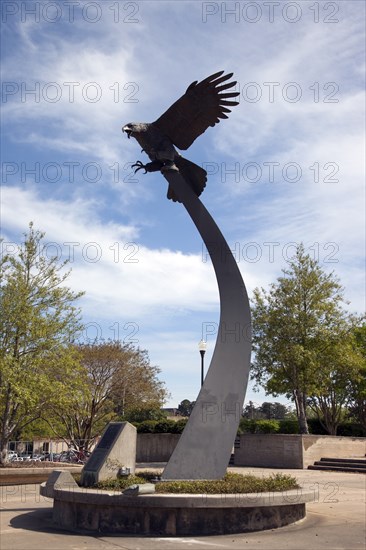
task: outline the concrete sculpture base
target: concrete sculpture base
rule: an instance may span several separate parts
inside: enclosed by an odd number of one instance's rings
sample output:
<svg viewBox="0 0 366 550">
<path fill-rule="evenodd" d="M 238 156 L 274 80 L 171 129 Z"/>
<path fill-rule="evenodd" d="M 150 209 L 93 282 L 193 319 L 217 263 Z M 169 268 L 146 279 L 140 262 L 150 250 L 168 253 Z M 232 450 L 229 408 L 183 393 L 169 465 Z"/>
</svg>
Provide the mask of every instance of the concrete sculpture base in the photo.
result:
<svg viewBox="0 0 366 550">
<path fill-rule="evenodd" d="M 162 475 L 162 479 L 220 479 L 225 473 L 229 460 L 241 415 L 249 375 L 251 344 L 251 322 L 248 296 L 237 264 L 227 243 L 212 217 L 178 171 L 170 170 L 162 173 L 188 212 L 199 232 L 211 257 L 217 280 L 220 297 L 220 320 L 216 343 L 210 366 L 193 410 L 181 437 Z"/>
<path fill-rule="evenodd" d="M 81 480 L 81 484 L 87 487 L 94 485 L 98 482 L 109 478 L 116 477 L 120 468 L 128 468 L 128 472 L 133 474 L 135 470 L 137 432 L 136 427 L 128 422 L 110 422 L 105 429 L 99 442 L 84 467 L 82 473 Z"/>
<path fill-rule="evenodd" d="M 216 495 L 158 494 L 131 496 L 105 491 L 79 488 L 71 476 L 68 480 L 64 472 L 60 478 L 55 471 L 48 482 L 41 484 L 41 495 L 54 499 L 53 520 L 57 526 L 64 529 L 90 532 L 169 536 L 217 535 L 274 529 L 297 521 L 305 517 L 306 513 L 305 503 L 315 500 L 315 491 L 293 490 L 282 493 L 228 494 Z"/>
</svg>

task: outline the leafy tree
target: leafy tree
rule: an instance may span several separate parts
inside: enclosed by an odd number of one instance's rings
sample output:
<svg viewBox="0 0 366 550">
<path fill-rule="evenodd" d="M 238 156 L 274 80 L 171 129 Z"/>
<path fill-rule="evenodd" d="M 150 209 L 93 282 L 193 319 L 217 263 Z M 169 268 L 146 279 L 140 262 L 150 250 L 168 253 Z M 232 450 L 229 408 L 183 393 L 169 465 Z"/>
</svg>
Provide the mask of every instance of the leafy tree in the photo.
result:
<svg viewBox="0 0 366 550">
<path fill-rule="evenodd" d="M 57 258 L 48 258 L 43 240 L 45 234 L 34 230 L 32 222 L 28 232 L 15 255 L 5 254 L 1 260 L 1 278 L 0 295 L 1 299 L 0 334 L 1 343 L 0 356 L 0 428 L 1 464 L 5 461 L 9 440 L 34 420 L 50 405 L 61 408 L 66 407 L 72 397 L 82 384 L 82 376 L 78 363 L 77 350 L 70 345 L 77 332 L 81 330 L 80 311 L 73 304 L 83 294 L 73 292 L 64 284 L 70 272 L 63 273 L 66 262 L 59 262 Z"/>
<path fill-rule="evenodd" d="M 81 362 L 87 377 L 88 390 L 79 393 L 68 408 L 62 409 L 54 408 L 53 413 L 59 420 L 65 428 L 68 440 L 76 447 L 83 448 L 87 450 L 109 421 L 119 418 L 128 418 L 129 411 L 136 413 L 136 409 L 144 410 L 159 409 L 167 396 L 164 385 L 157 377 L 159 369 L 149 364 L 147 352 L 134 347 L 129 344 L 124 345 L 117 341 L 79 345 L 78 350 L 81 357 Z"/>
<path fill-rule="evenodd" d="M 338 426 L 344 419 L 346 415 L 346 406 L 353 388 L 355 380 L 359 380 L 360 370 L 364 361 L 354 344 L 354 328 L 344 323 L 343 331 L 339 326 L 337 334 L 333 334 L 330 342 L 324 342 L 323 348 L 319 350 L 318 359 L 320 364 L 318 381 L 316 392 L 309 396 L 309 406 L 315 411 L 320 422 L 329 434 L 336 435 Z"/>
<path fill-rule="evenodd" d="M 242 415 L 245 419 L 255 420 L 264 418 L 263 413 L 261 406 L 255 406 L 255 402 L 249 401 L 247 405 L 244 407 Z"/>
<path fill-rule="evenodd" d="M 252 377 L 258 385 L 263 385 L 268 394 L 277 395 L 284 394 L 295 402 L 300 433 L 309 433 L 306 409 L 309 397 L 319 396 L 323 391 L 322 384 L 329 375 L 329 363 L 336 364 L 336 356 L 341 351 L 345 324 L 352 322 L 342 308 L 343 300 L 343 289 L 333 273 L 326 274 L 321 268 L 318 262 L 305 253 L 303 244 L 297 247 L 296 253 L 288 268 L 283 270 L 283 276 L 278 278 L 276 283 L 271 284 L 269 291 L 255 288 L 253 302 L 253 343 L 255 358 L 252 369 Z M 341 369 L 347 368 L 354 361 L 345 357 Z"/>
<path fill-rule="evenodd" d="M 287 412 L 287 407 L 284 405 L 278 402 L 263 402 L 260 409 L 261 410 L 263 414 L 263 418 L 270 420 L 271 419 L 282 419 L 286 416 Z"/>
<path fill-rule="evenodd" d="M 160 407 L 156 406 L 148 407 L 149 406 L 143 407 L 141 406 L 134 408 L 129 408 L 128 411 L 122 418 L 132 423 L 138 423 L 143 422 L 149 420 L 158 421 L 167 419 L 166 411 L 165 413 Z"/>
<path fill-rule="evenodd" d="M 366 323 L 361 326 L 356 328 L 354 332 L 354 345 L 361 358 L 361 365 L 356 375 L 351 378 L 350 390 L 348 398 L 348 412 L 351 418 L 360 423 L 366 433 Z"/>
<path fill-rule="evenodd" d="M 185 417 L 189 417 L 192 411 L 195 404 L 195 401 L 191 401 L 187 399 L 184 399 L 178 406 L 177 410 L 180 415 Z"/>
<path fill-rule="evenodd" d="M 65 433 L 62 425 L 60 424 L 57 425 L 57 419 L 52 417 L 52 421 L 49 417 L 48 422 L 47 422 L 40 417 L 32 422 L 27 425 L 19 434 L 20 435 L 16 434 L 15 440 L 26 441 L 32 441 L 36 438 L 54 438 L 55 432 L 62 434 L 64 437 Z M 50 419 L 52 426 L 50 425 Z M 42 412 L 45 414 L 45 411 Z"/>
<path fill-rule="evenodd" d="M 160 370 L 157 366 L 151 365 L 147 351 L 133 347 L 130 343 L 122 346 L 125 356 L 124 368 L 118 371 L 113 381 L 114 388 L 113 395 L 113 400 L 116 413 L 123 418 L 127 417 L 133 411 L 139 409 L 147 415 L 150 410 L 152 415 L 159 416 L 158 412 L 169 397 L 169 393 L 164 384 L 158 377 Z M 121 345 L 118 341 L 117 345 L 121 347 Z"/>
<path fill-rule="evenodd" d="M 244 407 L 242 417 L 253 420 L 266 419 L 282 419 L 286 417 L 289 413 L 288 408 L 284 405 L 278 402 L 264 402 L 260 405 L 255 406 L 255 404 L 250 400 L 247 405 Z"/>
</svg>

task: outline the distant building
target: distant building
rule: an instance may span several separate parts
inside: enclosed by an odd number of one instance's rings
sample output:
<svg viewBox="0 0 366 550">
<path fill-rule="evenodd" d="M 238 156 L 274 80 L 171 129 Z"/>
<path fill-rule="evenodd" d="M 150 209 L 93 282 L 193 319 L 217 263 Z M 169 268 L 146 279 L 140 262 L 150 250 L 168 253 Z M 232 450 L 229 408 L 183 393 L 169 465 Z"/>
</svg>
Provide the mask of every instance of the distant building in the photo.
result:
<svg viewBox="0 0 366 550">
<path fill-rule="evenodd" d="M 168 419 L 169 419 L 177 421 L 181 419 L 186 417 L 181 416 L 177 408 L 162 408 L 161 410 L 166 414 L 167 418 Z"/>
</svg>

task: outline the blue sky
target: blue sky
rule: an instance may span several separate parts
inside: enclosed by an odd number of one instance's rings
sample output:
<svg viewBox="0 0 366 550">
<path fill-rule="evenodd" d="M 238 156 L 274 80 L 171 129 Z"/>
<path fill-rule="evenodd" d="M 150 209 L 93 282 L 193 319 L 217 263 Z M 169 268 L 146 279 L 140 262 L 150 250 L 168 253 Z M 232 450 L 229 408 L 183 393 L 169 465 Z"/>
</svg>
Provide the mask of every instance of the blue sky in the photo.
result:
<svg viewBox="0 0 366 550">
<path fill-rule="evenodd" d="M 121 133 L 121 126 L 131 121 L 153 121 L 182 94 L 190 83 L 220 70 L 234 72 L 241 101 L 227 120 L 202 135 L 184 155 L 208 170 L 209 180 L 201 199 L 218 224 L 234 253 L 248 290 L 273 283 L 294 252 L 294 243 L 302 242 L 327 271 L 335 271 L 343 283 L 351 312 L 365 310 L 364 246 L 365 222 L 364 167 L 364 1 L 312 2 L 282 2 L 96 1 L 98 2 L 2 1 L 2 234 L 9 251 L 20 240 L 30 221 L 46 233 L 49 254 L 71 259 L 72 273 L 67 283 L 74 289 L 87 292 L 80 302 L 87 327 L 86 338 L 119 338 L 148 350 L 151 362 L 162 369 L 161 376 L 172 395 L 166 406 L 176 406 L 183 398 L 196 399 L 200 382 L 200 359 L 197 343 L 202 337 L 208 341 L 207 366 L 214 346 L 219 312 L 218 293 L 213 269 L 197 232 L 182 205 L 166 200 L 166 183 L 159 173 L 133 176 L 130 165 L 138 159 L 146 160 L 137 143 Z M 274 400 L 248 388 L 246 401 Z"/>
</svg>

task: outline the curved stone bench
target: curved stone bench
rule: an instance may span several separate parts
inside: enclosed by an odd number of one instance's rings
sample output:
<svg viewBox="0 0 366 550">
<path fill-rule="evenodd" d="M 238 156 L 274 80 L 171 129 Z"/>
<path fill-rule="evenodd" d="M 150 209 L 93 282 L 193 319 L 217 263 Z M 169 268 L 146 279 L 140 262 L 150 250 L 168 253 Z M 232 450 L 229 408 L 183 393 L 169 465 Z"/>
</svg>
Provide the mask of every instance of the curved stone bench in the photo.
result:
<svg viewBox="0 0 366 550">
<path fill-rule="evenodd" d="M 12 485 L 35 484 L 43 482 L 47 480 L 52 472 L 52 468 L 33 466 L 35 467 L 0 468 L 0 486 L 7 485 Z M 63 463 L 56 467 L 63 468 L 72 473 L 81 473 L 83 466 L 71 465 Z"/>
<path fill-rule="evenodd" d="M 314 501 L 314 492 L 301 489 L 282 492 L 243 494 L 200 495 L 184 494 L 148 494 L 136 496 L 129 496 L 116 492 L 80 488 L 74 481 L 67 480 L 65 472 L 64 479 L 54 482 L 50 481 L 41 485 L 41 494 L 54 499 L 53 520 L 60 527 L 70 530 L 84 530 L 90 532 L 170 536 L 214 535 L 256 531 L 277 528 L 300 520 L 306 516 L 305 502 Z"/>
</svg>

